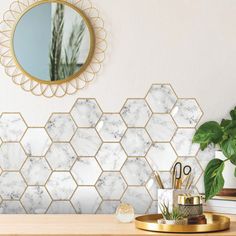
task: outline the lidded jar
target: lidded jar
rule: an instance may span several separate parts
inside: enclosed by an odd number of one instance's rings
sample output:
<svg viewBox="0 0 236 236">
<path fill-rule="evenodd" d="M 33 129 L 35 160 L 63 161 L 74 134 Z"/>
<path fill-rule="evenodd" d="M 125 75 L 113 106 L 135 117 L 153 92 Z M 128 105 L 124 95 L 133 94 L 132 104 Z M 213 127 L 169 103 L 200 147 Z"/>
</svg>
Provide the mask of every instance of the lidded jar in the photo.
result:
<svg viewBox="0 0 236 236">
<path fill-rule="evenodd" d="M 198 195 L 193 196 L 191 195 L 184 195 L 184 194 L 178 196 L 178 204 L 180 212 L 182 213 L 184 217 L 189 218 L 195 217 L 203 215 L 203 204 L 202 196 Z"/>
</svg>

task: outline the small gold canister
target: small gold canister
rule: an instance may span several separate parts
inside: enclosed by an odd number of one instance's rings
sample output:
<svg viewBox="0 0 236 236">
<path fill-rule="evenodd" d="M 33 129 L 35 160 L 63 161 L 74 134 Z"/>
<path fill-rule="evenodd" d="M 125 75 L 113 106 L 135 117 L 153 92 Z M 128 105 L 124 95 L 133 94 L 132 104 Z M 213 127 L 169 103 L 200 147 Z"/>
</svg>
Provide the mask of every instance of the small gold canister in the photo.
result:
<svg viewBox="0 0 236 236">
<path fill-rule="evenodd" d="M 202 196 L 198 195 L 193 196 L 191 195 L 184 195 L 184 194 L 178 196 L 178 205 L 180 210 L 184 217 L 189 218 L 200 216 L 203 214 L 203 207 L 202 202 L 203 204 Z"/>
</svg>

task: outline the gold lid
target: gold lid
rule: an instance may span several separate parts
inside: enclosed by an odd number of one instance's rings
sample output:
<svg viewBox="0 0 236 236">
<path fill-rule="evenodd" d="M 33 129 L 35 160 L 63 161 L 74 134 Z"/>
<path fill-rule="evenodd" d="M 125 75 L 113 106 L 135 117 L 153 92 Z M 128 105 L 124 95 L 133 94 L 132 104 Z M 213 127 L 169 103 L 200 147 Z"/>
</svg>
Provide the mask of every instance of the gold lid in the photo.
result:
<svg viewBox="0 0 236 236">
<path fill-rule="evenodd" d="M 202 204 L 202 196 L 200 195 L 191 196 L 193 195 L 186 195 L 182 194 L 178 196 L 178 204 L 183 205 L 197 205 Z"/>
</svg>

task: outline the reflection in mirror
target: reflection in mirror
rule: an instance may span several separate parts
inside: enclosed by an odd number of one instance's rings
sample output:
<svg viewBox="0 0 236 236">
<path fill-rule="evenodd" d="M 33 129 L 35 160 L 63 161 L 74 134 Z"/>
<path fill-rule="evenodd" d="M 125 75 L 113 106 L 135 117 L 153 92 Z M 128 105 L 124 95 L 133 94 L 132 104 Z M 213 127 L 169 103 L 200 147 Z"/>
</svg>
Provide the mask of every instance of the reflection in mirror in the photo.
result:
<svg viewBox="0 0 236 236">
<path fill-rule="evenodd" d="M 52 3 L 42 3 L 33 7 L 22 16 L 18 22 L 15 28 L 13 40 L 13 48 L 16 60 L 19 65 L 29 76 L 44 82 L 48 81 L 57 82 L 63 82 L 63 80 L 69 79 L 79 74 L 89 61 L 91 54 L 91 33 L 88 22 L 85 19 L 80 12 L 68 5 L 54 2 Z"/>
</svg>

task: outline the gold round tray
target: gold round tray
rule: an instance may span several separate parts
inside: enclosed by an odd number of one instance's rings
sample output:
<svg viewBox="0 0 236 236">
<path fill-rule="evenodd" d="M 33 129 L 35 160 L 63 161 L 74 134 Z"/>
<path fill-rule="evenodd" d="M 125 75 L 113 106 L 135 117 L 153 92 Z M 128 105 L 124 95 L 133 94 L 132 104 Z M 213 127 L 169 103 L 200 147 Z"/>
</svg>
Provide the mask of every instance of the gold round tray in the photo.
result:
<svg viewBox="0 0 236 236">
<path fill-rule="evenodd" d="M 157 220 L 162 218 L 162 214 L 155 214 L 139 216 L 135 218 L 135 223 L 136 227 L 143 230 L 160 232 L 173 233 L 195 233 L 212 232 L 221 231 L 229 229 L 230 225 L 230 219 L 227 217 L 220 215 L 216 215 L 208 213 L 204 213 L 207 219 L 207 224 L 203 224 L 181 225 L 175 225 L 159 224 L 158 225 Z"/>
</svg>

